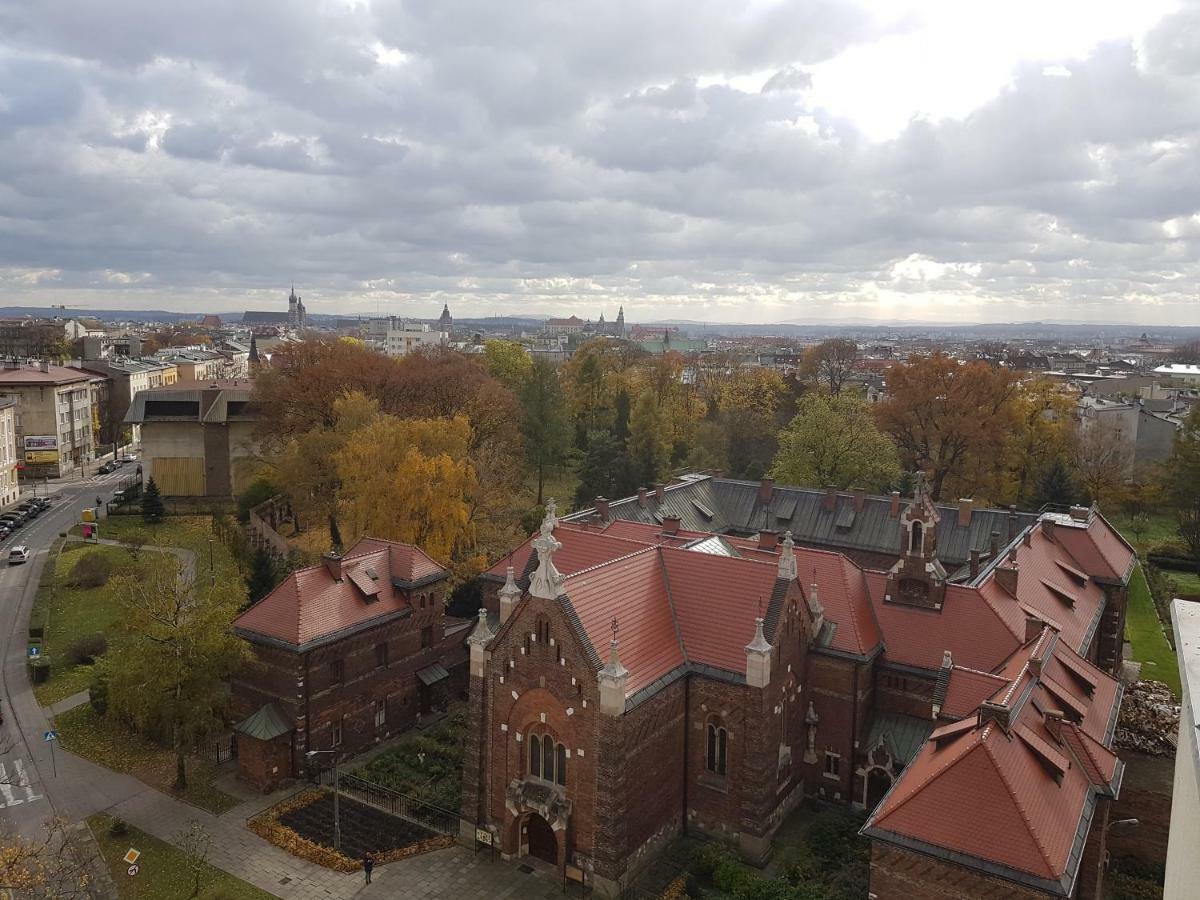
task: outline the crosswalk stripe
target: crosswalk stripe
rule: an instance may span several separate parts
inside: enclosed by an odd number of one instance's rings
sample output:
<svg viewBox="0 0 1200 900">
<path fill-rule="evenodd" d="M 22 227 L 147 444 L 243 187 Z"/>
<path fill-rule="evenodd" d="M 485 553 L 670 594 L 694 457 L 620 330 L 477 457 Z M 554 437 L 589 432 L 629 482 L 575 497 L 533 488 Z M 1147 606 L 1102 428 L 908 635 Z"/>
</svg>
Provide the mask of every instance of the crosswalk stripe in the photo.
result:
<svg viewBox="0 0 1200 900">
<path fill-rule="evenodd" d="M 25 800 L 16 798 L 12 786 L 9 782 L 6 768 L 4 763 L 0 762 L 0 792 L 3 796 L 5 801 L 4 806 L 9 807 L 21 804 Z"/>
<path fill-rule="evenodd" d="M 33 802 L 37 800 L 42 799 L 43 795 L 36 794 L 27 776 L 23 760 L 17 757 L 14 761 L 14 766 L 17 772 L 17 781 L 18 785 L 25 788 L 27 802 Z"/>
</svg>

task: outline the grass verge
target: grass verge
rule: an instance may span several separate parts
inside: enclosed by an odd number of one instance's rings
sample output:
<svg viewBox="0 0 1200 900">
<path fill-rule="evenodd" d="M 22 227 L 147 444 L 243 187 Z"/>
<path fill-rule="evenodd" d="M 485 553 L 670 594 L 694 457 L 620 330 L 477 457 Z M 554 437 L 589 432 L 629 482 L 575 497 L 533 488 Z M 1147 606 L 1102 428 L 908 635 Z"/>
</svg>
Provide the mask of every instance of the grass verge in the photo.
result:
<svg viewBox="0 0 1200 900">
<path fill-rule="evenodd" d="M 152 544 L 164 547 L 178 547 L 190 550 L 196 555 L 196 573 L 198 578 L 203 578 L 210 572 L 210 564 L 218 580 L 240 579 L 241 575 L 236 560 L 212 530 L 212 516 L 168 516 L 156 524 L 146 524 L 140 516 L 113 516 L 100 522 L 100 534 L 103 539 L 121 540 L 131 532 L 141 532 L 148 536 L 147 552 Z"/>
<path fill-rule="evenodd" d="M 1167 641 L 1158 617 L 1143 570 L 1140 565 L 1135 570 L 1131 579 L 1126 620 L 1126 633 L 1131 645 L 1133 658 L 1142 664 L 1142 677 L 1163 682 L 1169 686 L 1176 697 L 1180 697 L 1180 682 L 1175 652 Z"/>
<path fill-rule="evenodd" d="M 188 857 L 176 847 L 131 826 L 126 826 L 126 833 L 114 836 L 109 832 L 114 820 L 104 815 L 95 815 L 87 820 L 122 900 L 190 900 L 194 881 L 194 871 Z M 199 874 L 202 887 L 198 896 L 202 900 L 273 900 L 273 895 L 205 862 Z M 128 873 L 128 865 L 122 858 L 131 847 L 140 851 L 138 875 L 131 877 Z"/>
<path fill-rule="evenodd" d="M 171 752 L 126 729 L 108 717 L 99 715 L 88 704 L 68 711 L 55 718 L 62 746 L 69 751 L 115 771 L 131 774 L 148 785 L 215 814 L 220 814 L 237 805 L 239 800 L 223 792 L 213 784 L 218 769 L 210 760 L 193 756 L 188 758 L 188 788 L 180 795 L 172 791 L 175 774 L 175 759 Z"/>
<path fill-rule="evenodd" d="M 91 665 L 73 663 L 67 651 L 78 638 L 97 633 L 109 635 L 121 619 L 120 601 L 110 582 L 94 588 L 77 588 L 66 585 L 73 568 L 80 560 L 89 557 L 99 557 L 107 561 L 113 575 L 144 572 L 147 566 L 156 564 L 158 557 L 151 552 L 143 554 L 137 562 L 122 548 L 65 541 L 60 552 L 56 543 L 43 570 L 30 621 L 45 628 L 41 651 L 52 663 L 49 681 L 34 686 L 35 697 L 41 705 L 47 706 L 88 688 L 92 671 Z"/>
</svg>

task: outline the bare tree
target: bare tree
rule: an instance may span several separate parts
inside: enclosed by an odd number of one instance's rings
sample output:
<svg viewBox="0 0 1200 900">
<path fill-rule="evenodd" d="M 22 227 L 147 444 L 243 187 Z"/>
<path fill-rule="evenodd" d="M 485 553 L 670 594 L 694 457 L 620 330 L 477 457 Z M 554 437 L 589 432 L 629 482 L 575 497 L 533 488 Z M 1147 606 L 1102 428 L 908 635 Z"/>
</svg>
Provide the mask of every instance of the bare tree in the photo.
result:
<svg viewBox="0 0 1200 900">
<path fill-rule="evenodd" d="M 85 826 L 70 824 L 66 819 L 56 818 L 46 823 L 44 837 L 32 842 L 10 830 L 0 835 L 0 883 L 25 900 L 89 900 L 102 896 L 103 892 L 97 882 L 96 873 L 101 864 Z"/>
<path fill-rule="evenodd" d="M 1112 423 L 1092 419 L 1080 423 L 1073 453 L 1073 461 L 1078 483 L 1083 486 L 1094 503 L 1102 506 L 1128 478 L 1131 472 L 1132 448 L 1130 440 Z"/>
<path fill-rule="evenodd" d="M 188 873 L 191 887 L 189 900 L 198 896 L 209 869 L 208 859 L 212 843 L 212 836 L 198 820 L 191 820 L 186 829 L 182 830 L 173 837 L 172 842 L 181 852 L 185 859 L 185 867 Z"/>
<path fill-rule="evenodd" d="M 829 390 L 831 394 L 838 395 L 851 372 L 857 356 L 857 346 L 854 341 L 843 338 L 830 338 L 806 350 L 802 361 L 801 370 L 803 375 Z"/>
</svg>

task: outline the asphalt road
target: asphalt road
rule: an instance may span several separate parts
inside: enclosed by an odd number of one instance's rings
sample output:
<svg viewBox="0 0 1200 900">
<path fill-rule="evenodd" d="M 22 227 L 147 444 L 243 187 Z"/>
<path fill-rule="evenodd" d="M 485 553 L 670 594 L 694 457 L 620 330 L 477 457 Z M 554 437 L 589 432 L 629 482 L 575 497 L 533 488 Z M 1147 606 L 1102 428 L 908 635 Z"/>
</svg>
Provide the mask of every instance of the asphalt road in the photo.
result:
<svg viewBox="0 0 1200 900">
<path fill-rule="evenodd" d="M 79 764 L 83 762 L 57 750 L 53 753 L 44 735 L 49 726 L 46 715 L 33 697 L 27 674 L 28 620 L 40 577 L 55 538 L 80 520 L 82 508 L 94 505 L 97 495 L 108 501 L 119 480 L 133 473 L 129 465 L 110 474 L 50 485 L 46 494 L 54 498 L 52 507 L 0 542 L 0 699 L 5 721 L 0 726 L 0 820 L 31 840 L 43 835 L 43 823 L 55 815 L 75 819 L 104 798 L 96 797 L 95 775 Z M 21 565 L 7 565 L 9 550 L 16 545 L 25 545 L 30 552 L 30 561 Z"/>
</svg>

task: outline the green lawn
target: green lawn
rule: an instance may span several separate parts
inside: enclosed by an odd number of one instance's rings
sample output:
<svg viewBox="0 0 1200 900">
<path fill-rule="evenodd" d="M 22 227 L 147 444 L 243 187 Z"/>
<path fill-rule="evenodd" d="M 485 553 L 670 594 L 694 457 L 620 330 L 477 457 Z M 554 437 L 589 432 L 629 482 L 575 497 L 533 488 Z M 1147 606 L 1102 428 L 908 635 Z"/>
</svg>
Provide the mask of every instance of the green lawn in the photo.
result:
<svg viewBox="0 0 1200 900">
<path fill-rule="evenodd" d="M 1175 652 L 1168 642 L 1158 618 L 1143 571 L 1139 565 L 1135 570 L 1131 579 L 1125 631 L 1131 644 L 1133 658 L 1142 664 L 1142 677 L 1167 683 L 1177 698 L 1181 694 L 1179 676 Z"/>
<path fill-rule="evenodd" d="M 1178 595 L 1191 595 L 1200 596 L 1200 573 L 1164 569 L 1163 574 L 1176 583 Z"/>
<path fill-rule="evenodd" d="M 210 516 L 192 516 L 166 517 L 159 524 L 148 525 L 138 516 L 113 516 L 100 522 L 100 536 L 105 539 L 120 540 L 131 532 L 144 532 L 149 538 L 150 544 L 166 547 L 180 547 L 191 550 L 196 554 L 197 576 L 202 577 L 209 573 L 210 555 L 217 579 L 240 579 L 241 575 L 236 560 L 213 531 Z"/>
<path fill-rule="evenodd" d="M 156 564 L 156 555 L 151 551 L 145 551 L 137 562 L 122 548 L 67 542 L 54 546 L 43 572 L 31 617 L 31 624 L 44 626 L 42 652 L 52 661 L 50 680 L 33 688 L 40 704 L 48 705 L 88 688 L 91 677 L 91 666 L 76 666 L 69 660 L 67 650 L 78 637 L 98 633 L 108 634 L 119 622 L 120 603 L 111 583 L 92 589 L 74 588 L 67 586 L 72 570 L 79 560 L 92 555 L 103 557 L 110 563 L 113 575 L 145 571 L 145 567 Z"/>
<path fill-rule="evenodd" d="M 111 717 L 99 715 L 87 704 L 58 715 L 54 723 L 65 749 L 115 771 L 131 774 L 147 784 L 169 794 L 176 774 L 174 755 L 168 750 L 126 729 Z M 180 799 L 219 815 L 240 802 L 214 786 L 212 782 L 217 773 L 216 766 L 208 759 L 188 757 L 188 787 Z"/>
<path fill-rule="evenodd" d="M 111 817 L 97 814 L 88 819 L 88 824 L 98 844 L 122 900 L 189 900 L 192 896 L 194 877 L 187 857 L 177 848 L 128 825 L 124 835 L 116 836 L 110 835 Z M 198 897 L 202 900 L 272 900 L 273 895 L 205 863 L 200 878 L 202 886 Z M 131 847 L 140 851 L 137 876 L 128 875 L 128 864 L 122 858 Z"/>
<path fill-rule="evenodd" d="M 457 811 L 461 802 L 461 779 L 463 736 L 466 726 L 466 707 L 458 703 L 450 709 L 447 716 L 433 727 L 404 735 L 395 746 L 379 754 L 353 773 L 359 777 L 452 811 Z"/>
<path fill-rule="evenodd" d="M 1136 536 L 1128 516 L 1118 513 L 1111 519 L 1112 523 L 1130 543 L 1138 547 L 1139 551 L 1163 542 L 1178 541 L 1177 522 L 1173 514 L 1165 513 L 1147 514 L 1144 529 Z"/>
</svg>

